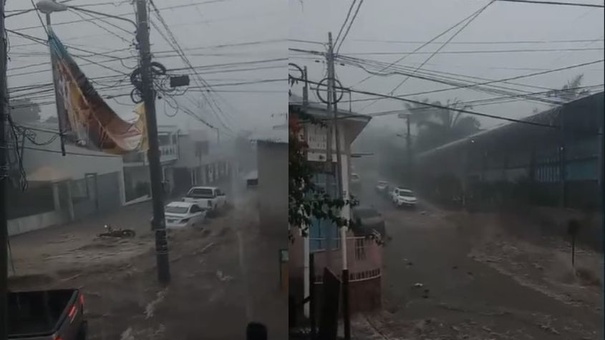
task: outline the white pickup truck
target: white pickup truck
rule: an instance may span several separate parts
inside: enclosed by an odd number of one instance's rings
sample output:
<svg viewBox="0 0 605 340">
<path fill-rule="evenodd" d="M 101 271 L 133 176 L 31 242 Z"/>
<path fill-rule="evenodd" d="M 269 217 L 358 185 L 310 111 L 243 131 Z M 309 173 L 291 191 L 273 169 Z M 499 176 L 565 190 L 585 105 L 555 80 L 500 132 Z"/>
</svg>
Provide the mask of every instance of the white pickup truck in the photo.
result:
<svg viewBox="0 0 605 340">
<path fill-rule="evenodd" d="M 191 188 L 186 195 L 181 201 L 187 202 L 191 202 L 196 204 L 203 209 L 207 209 L 211 212 L 216 212 L 224 208 L 227 204 L 226 197 L 225 193 L 221 191 L 218 187 L 209 187 L 197 186 Z"/>
</svg>

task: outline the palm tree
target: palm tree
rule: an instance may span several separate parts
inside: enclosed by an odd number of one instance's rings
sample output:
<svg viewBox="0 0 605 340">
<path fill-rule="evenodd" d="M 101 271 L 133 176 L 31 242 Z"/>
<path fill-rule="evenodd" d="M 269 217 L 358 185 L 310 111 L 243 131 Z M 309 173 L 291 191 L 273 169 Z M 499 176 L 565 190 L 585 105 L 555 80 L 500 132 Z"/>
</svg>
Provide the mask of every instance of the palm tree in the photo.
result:
<svg viewBox="0 0 605 340">
<path fill-rule="evenodd" d="M 560 89 L 556 89 L 548 92 L 547 95 L 549 97 L 554 97 L 560 99 L 565 102 L 572 101 L 588 95 L 590 94 L 590 90 L 581 87 L 583 79 L 583 74 L 579 74 L 570 80 Z"/>
<path fill-rule="evenodd" d="M 422 103 L 433 104 L 433 106 L 418 104 L 406 104 L 406 108 L 410 114 L 411 122 L 418 127 L 418 136 L 416 140 L 416 149 L 423 150 L 434 148 L 439 146 L 473 134 L 480 130 L 480 123 L 478 119 L 472 116 L 465 115 L 461 110 L 467 110 L 473 107 L 458 100 L 449 100 L 444 104 L 438 101 L 431 102 L 427 99 L 423 99 Z"/>
</svg>

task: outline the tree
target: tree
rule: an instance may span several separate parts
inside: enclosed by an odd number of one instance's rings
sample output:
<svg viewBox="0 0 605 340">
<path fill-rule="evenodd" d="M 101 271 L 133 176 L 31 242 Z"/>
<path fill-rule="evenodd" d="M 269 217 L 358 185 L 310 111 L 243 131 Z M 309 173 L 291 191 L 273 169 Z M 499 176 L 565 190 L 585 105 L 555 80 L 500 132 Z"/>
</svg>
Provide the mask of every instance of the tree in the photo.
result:
<svg viewBox="0 0 605 340">
<path fill-rule="evenodd" d="M 448 100 L 444 105 L 439 101 L 430 102 L 428 99 L 424 99 L 422 103 L 433 104 L 433 106 L 418 104 L 406 104 L 406 109 L 409 110 L 411 122 L 418 127 L 418 135 L 414 145 L 417 150 L 424 150 L 431 149 L 473 134 L 480 131 L 480 123 L 478 119 L 472 116 L 466 115 L 459 110 L 467 110 L 473 107 L 458 100 Z"/>
<path fill-rule="evenodd" d="M 570 80 L 560 89 L 556 89 L 548 92 L 546 96 L 556 98 L 566 102 L 572 101 L 581 98 L 585 96 L 590 95 L 590 90 L 582 88 L 583 74 L 579 74 L 574 77 Z"/>
<path fill-rule="evenodd" d="M 36 122 L 41 119 L 40 114 L 41 110 L 39 104 L 33 102 L 28 98 L 21 99 L 14 99 L 10 100 L 11 115 L 14 121 L 22 123 L 31 122 Z"/>
</svg>

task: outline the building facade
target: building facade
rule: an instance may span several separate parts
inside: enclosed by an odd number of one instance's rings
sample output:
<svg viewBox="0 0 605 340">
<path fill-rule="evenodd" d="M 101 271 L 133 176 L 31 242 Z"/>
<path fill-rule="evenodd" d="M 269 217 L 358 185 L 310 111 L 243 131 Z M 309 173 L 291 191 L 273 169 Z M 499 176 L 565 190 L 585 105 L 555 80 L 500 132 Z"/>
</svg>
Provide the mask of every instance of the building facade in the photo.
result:
<svg viewBox="0 0 605 340">
<path fill-rule="evenodd" d="M 131 202 L 151 197 L 151 192 L 149 168 L 149 163 L 147 157 L 146 152 L 134 152 L 123 156 L 124 169 L 123 171 L 124 175 L 125 195 L 126 202 Z M 175 126 L 160 125 L 158 128 L 158 133 L 160 157 L 164 185 L 166 195 L 172 195 L 174 184 L 174 166 L 179 158 L 179 146 L 178 139 L 179 129 Z"/>
<path fill-rule="evenodd" d="M 599 209 L 601 196 L 600 191 L 603 172 L 603 91 L 565 104 L 561 106 L 526 118 L 529 124 L 513 123 L 477 134 L 424 153 L 417 157 L 418 169 L 426 195 L 463 197 L 467 203 L 500 206 L 508 203 L 586 209 Z"/>
<path fill-rule="evenodd" d="M 379 308 L 381 303 L 382 247 L 372 240 L 355 236 L 351 230 L 346 233 L 346 253 L 342 250 L 343 243 L 340 230 L 328 220 L 313 219 L 306 237 L 295 231 L 293 233 L 293 241 L 290 247 L 290 292 L 299 302 L 303 297 L 308 296 L 310 288 L 315 290 L 317 296 L 321 296 L 322 278 L 323 271 L 326 267 L 341 278 L 343 264 L 343 256 L 346 256 L 350 287 L 350 308 L 353 313 L 368 311 Z M 304 123 L 301 138 L 307 142 L 308 148 L 307 156 L 309 161 L 317 165 L 318 170 L 314 177 L 314 183 L 333 196 L 336 192 L 337 168 L 336 138 L 332 139 L 332 161 L 328 167 L 327 145 L 328 127 L 310 123 Z M 346 112 L 339 112 L 338 122 L 341 165 L 342 190 L 345 198 L 350 194 L 351 156 L 351 144 L 369 122 L 370 117 Z M 305 105 L 300 101 L 290 100 L 290 119 L 299 119 L 300 112 L 331 124 L 331 114 L 323 106 Z M 350 209 L 346 205 L 342 212 L 343 218 L 350 219 Z M 309 282 L 310 267 L 314 267 L 315 282 Z M 314 262 L 310 263 L 311 254 Z M 330 136 L 335 136 L 333 130 Z"/>
<path fill-rule="evenodd" d="M 224 183 L 230 176 L 232 164 L 231 149 L 231 141 L 216 142 L 212 142 L 207 132 L 203 130 L 192 130 L 188 131 L 181 131 L 178 136 L 178 143 L 179 147 L 178 158 L 174 165 L 174 179 L 173 194 L 178 195 L 183 194 L 194 185 L 219 185 Z"/>
<path fill-rule="evenodd" d="M 26 179 L 27 186 L 18 180 L 12 181 L 7 191 L 8 235 L 15 235 L 51 226 L 62 224 L 99 213 L 105 213 L 118 209 L 124 204 L 125 196 L 123 177 L 123 158 L 65 144 L 66 155 L 62 156 L 60 142 L 52 130 L 55 126 L 37 122 L 23 127 L 32 129 L 36 134 L 34 141 L 25 138 L 21 148 L 23 176 L 11 176 L 15 179 Z"/>
</svg>

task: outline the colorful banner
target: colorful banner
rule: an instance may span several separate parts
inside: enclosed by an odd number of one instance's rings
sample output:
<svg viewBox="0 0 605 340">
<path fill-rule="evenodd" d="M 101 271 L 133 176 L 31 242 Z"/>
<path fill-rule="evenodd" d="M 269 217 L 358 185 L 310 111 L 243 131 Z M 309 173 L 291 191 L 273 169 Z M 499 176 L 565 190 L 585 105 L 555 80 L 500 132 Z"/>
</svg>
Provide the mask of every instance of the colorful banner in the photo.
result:
<svg viewBox="0 0 605 340">
<path fill-rule="evenodd" d="M 65 142 L 69 142 L 89 149 L 101 151 L 106 153 L 120 155 L 135 151 L 146 151 L 148 147 L 147 138 L 145 110 L 142 103 L 137 105 L 134 110 L 135 118 L 130 122 L 123 119 L 115 113 L 98 93 L 67 51 L 65 47 L 52 31 L 49 31 L 49 41 L 56 81 L 56 88 L 58 96 L 57 110 Z"/>
</svg>

